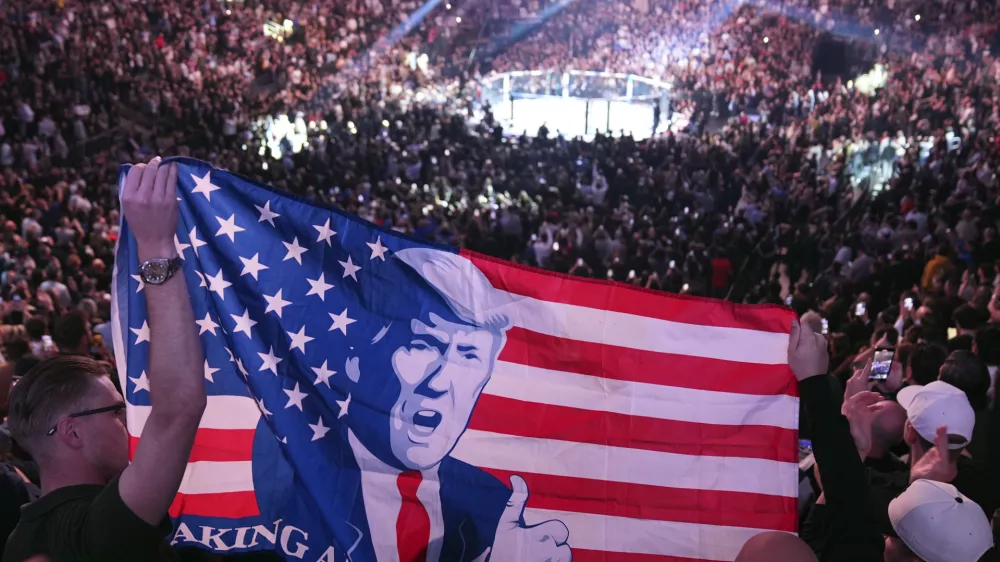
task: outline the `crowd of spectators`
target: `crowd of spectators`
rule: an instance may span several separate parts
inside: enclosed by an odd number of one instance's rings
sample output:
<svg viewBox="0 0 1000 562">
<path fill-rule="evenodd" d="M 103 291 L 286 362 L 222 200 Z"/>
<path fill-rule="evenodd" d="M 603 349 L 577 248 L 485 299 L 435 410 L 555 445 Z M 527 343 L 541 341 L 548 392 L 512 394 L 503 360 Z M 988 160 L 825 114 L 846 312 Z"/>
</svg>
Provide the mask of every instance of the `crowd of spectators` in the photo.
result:
<svg viewBox="0 0 1000 562">
<path fill-rule="evenodd" d="M 26 0 L 0 3 L 0 344 L 0 408 L 5 408 L 10 384 L 47 356 L 89 354 L 110 366 L 109 289 L 119 214 L 115 184 L 119 164 L 168 153 L 194 156 L 413 236 L 565 273 L 677 293 L 792 306 L 806 326 L 829 335 L 833 376 L 847 391 L 845 412 L 875 411 L 876 417 L 849 415 L 852 430 L 871 421 L 875 453 L 864 461 L 880 488 L 879 510 L 906 488 L 896 453 L 920 457 L 933 449 L 934 435 L 907 436 L 898 401 L 858 403 L 873 398 L 858 382 L 875 347 L 895 349 L 894 379 L 878 386 L 891 399 L 906 385 L 928 385 L 939 378 L 963 391 L 976 414 L 975 433 L 957 464 L 956 487 L 990 514 L 999 506 L 1000 431 L 993 431 L 995 375 L 1000 362 L 1000 184 L 1000 63 L 995 1 L 785 0 L 779 4 L 716 0 L 578 1 L 558 7 L 499 0 L 491 10 L 442 2 L 419 23 L 408 19 L 421 3 L 401 0 L 215 2 L 188 0 L 130 2 Z M 552 131 L 510 131 L 476 100 L 478 83 L 492 72 L 536 69 L 622 71 L 672 83 L 673 109 L 691 119 L 689 129 L 640 141 L 623 134 L 571 139 Z M 548 13 L 545 22 L 484 60 L 476 59 L 472 41 L 493 17 L 510 13 L 526 16 Z M 26 484 L 3 508 L 15 521 L 18 503 L 37 494 L 37 473 L 0 439 L 8 480 Z M 266 138 L 267 118 L 302 115 L 303 149 Z M 884 87 L 867 89 L 855 77 L 877 63 L 887 71 Z M 828 52 L 841 44 L 847 68 L 841 77 L 821 70 Z M 814 508 L 805 522 L 804 536 L 828 515 Z M 817 538 L 809 543 L 820 554 L 832 545 Z M 497 27 L 509 33 L 521 24 Z"/>
</svg>

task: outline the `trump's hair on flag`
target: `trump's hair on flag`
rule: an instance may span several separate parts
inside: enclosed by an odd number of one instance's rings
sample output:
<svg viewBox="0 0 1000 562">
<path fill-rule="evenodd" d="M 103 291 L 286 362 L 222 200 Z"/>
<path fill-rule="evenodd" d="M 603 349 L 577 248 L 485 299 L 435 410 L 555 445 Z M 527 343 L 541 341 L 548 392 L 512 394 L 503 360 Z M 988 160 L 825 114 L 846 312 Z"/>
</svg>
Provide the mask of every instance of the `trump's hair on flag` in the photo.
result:
<svg viewBox="0 0 1000 562">
<path fill-rule="evenodd" d="M 798 394 L 785 354 L 792 313 L 784 309 L 680 297 L 614 283 L 568 277 L 421 241 L 187 158 L 177 158 L 181 218 L 175 239 L 205 352 L 204 376 L 209 399 L 179 493 L 172 507 L 172 544 L 226 553 L 273 549 L 288 560 L 518 561 L 572 559 L 576 561 L 733 561 L 745 542 L 763 531 L 796 531 L 798 480 Z M 113 288 L 113 342 L 126 401 L 131 447 L 139 441 L 151 406 L 146 369 L 149 342 L 143 284 L 128 223 L 123 223 L 116 255 Z"/>
</svg>

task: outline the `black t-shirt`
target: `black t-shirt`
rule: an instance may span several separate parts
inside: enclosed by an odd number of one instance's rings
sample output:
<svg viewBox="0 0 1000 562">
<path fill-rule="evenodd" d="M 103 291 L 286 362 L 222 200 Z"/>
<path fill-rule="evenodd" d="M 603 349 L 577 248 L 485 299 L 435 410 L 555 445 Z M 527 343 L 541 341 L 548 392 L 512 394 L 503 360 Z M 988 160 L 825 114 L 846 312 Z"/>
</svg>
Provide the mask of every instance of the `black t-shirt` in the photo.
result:
<svg viewBox="0 0 1000 562">
<path fill-rule="evenodd" d="M 165 539 L 172 529 L 168 518 L 157 526 L 149 525 L 132 512 L 120 498 L 117 478 L 106 486 L 92 485 L 69 486 L 52 491 L 38 500 L 23 507 L 20 522 L 8 540 L 1 562 L 22 562 L 31 556 L 46 555 L 54 562 L 176 562 L 180 559 Z"/>
<path fill-rule="evenodd" d="M 7 538 L 16 526 L 20 518 L 21 506 L 35 500 L 39 497 L 39 490 L 34 484 L 24 481 L 13 465 L 4 461 L 0 466 L 0 552 L 5 548 Z"/>
</svg>

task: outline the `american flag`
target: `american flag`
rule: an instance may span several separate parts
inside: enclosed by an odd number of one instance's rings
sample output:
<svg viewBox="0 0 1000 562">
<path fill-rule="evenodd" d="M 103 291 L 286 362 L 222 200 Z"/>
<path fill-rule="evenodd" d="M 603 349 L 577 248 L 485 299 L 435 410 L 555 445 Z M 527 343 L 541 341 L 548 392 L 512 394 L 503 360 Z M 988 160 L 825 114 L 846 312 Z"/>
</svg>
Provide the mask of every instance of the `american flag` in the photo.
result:
<svg viewBox="0 0 1000 562">
<path fill-rule="evenodd" d="M 407 454 L 379 444 L 380 419 L 452 440 L 444 461 L 417 469 L 440 480 L 419 485 L 437 486 L 444 523 L 431 522 L 427 560 L 481 559 L 498 517 L 449 506 L 445 472 L 463 474 L 464 498 L 480 506 L 508 493 L 510 475 L 521 476 L 531 492 L 521 522 L 525 527 L 554 519 L 566 524 L 574 561 L 732 561 L 748 538 L 764 530 L 797 530 L 798 392 L 785 358 L 791 312 L 779 307 L 751 306 L 667 295 L 612 283 L 573 278 L 427 244 L 190 159 L 178 158 L 181 219 L 176 240 L 206 356 L 204 371 L 209 401 L 179 494 L 170 511 L 175 523 L 173 543 L 224 552 L 273 549 L 294 560 L 396 560 L 397 536 L 382 538 L 374 514 L 400 514 L 400 501 L 379 500 L 377 475 L 350 472 L 406 470 Z M 124 222 L 117 251 L 114 286 L 115 348 L 133 443 L 138 442 L 150 405 L 146 368 L 149 332 L 136 251 Z M 432 353 L 439 367 L 467 362 L 464 372 L 485 374 L 484 385 L 472 389 L 469 420 L 442 408 L 400 413 L 387 406 L 406 384 L 405 367 L 419 353 Z M 501 344 L 454 359 L 416 343 L 391 344 L 394 333 L 436 333 L 414 319 L 455 327 L 451 334 L 490 333 Z M 449 548 L 449 518 L 459 511 L 475 521 L 480 543 L 464 541 L 462 557 Z M 460 388 L 431 391 L 422 386 L 413 391 L 421 400 L 461 402 Z M 386 462 L 375 465 L 357 459 L 362 448 Z M 385 373 L 384 393 L 372 392 L 371 381 Z"/>
</svg>

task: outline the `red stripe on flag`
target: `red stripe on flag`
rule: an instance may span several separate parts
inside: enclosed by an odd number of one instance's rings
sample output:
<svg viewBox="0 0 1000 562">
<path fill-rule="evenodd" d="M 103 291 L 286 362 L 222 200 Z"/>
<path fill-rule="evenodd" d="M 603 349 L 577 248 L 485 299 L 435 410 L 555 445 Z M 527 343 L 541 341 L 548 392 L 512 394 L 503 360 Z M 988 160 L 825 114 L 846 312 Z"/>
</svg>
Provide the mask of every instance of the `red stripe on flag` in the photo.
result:
<svg viewBox="0 0 1000 562">
<path fill-rule="evenodd" d="M 256 497 L 254 491 L 243 491 L 239 492 L 233 492 L 209 494 L 178 494 L 171 505 L 169 511 L 170 517 L 177 517 L 183 515 L 229 518 L 240 518 L 260 515 Z"/>
<path fill-rule="evenodd" d="M 469 429 L 525 437 L 551 439 L 616 447 L 621 447 L 687 455 L 754 458 L 794 463 L 798 462 L 797 431 L 769 426 L 752 426 L 720 425 L 657 419 L 527 402 L 508 398 L 484 394 L 479 399 L 470 421 Z"/>
<path fill-rule="evenodd" d="M 196 434 L 189 462 L 208 461 L 221 462 L 250 461 L 252 457 L 253 445 L 255 430 L 227 430 L 199 428 Z M 139 438 L 130 435 L 129 441 L 130 451 L 130 459 L 134 457 Z"/>
<path fill-rule="evenodd" d="M 788 334 L 795 313 L 786 308 L 775 305 L 746 305 L 717 300 L 676 295 L 629 286 L 618 283 L 570 276 L 522 266 L 465 250 L 460 253 L 471 260 L 484 274 L 494 287 L 516 294 L 549 301 L 697 325 L 739 328 Z"/>
<path fill-rule="evenodd" d="M 573 562 L 723 562 L 699 558 L 697 559 L 673 556 L 633 553 L 587 550 L 572 548 L 572 557 Z M 570 543 L 572 547 L 572 536 L 571 534 Z"/>
<path fill-rule="evenodd" d="M 508 471 L 486 468 L 485 470 L 506 484 L 514 473 L 524 478 L 530 494 L 527 506 L 532 508 L 639 519 L 722 526 L 745 527 L 782 531 L 795 532 L 797 524 L 797 498 L 738 492 L 698 490 L 652 486 L 609 481 Z"/>
<path fill-rule="evenodd" d="M 503 361 L 558 371 L 590 375 L 611 379 L 693 389 L 757 395 L 783 395 L 798 396 L 796 381 L 787 365 L 764 365 L 648 351 L 574 340 L 552 336 L 515 327 L 507 331 L 507 341 L 499 357 Z"/>
</svg>

